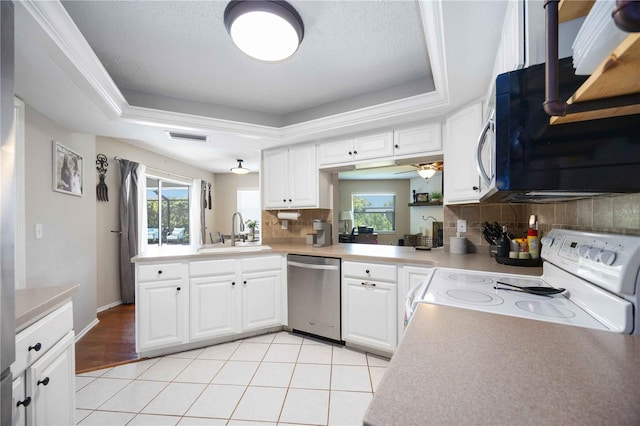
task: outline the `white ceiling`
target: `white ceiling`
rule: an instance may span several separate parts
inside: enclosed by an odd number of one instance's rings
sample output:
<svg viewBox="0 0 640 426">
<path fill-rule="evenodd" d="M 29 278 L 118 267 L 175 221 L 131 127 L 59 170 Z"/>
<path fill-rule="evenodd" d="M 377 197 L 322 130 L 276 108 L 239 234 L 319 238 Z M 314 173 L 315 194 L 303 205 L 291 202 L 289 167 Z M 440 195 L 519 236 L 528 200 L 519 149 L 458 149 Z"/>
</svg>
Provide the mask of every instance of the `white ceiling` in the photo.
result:
<svg viewBox="0 0 640 426">
<path fill-rule="evenodd" d="M 422 2 L 382 0 L 378 1 L 290 1 L 304 19 L 305 37 L 299 51 L 290 59 L 276 64 L 253 61 L 234 48 L 221 21 L 227 1 L 120 1 L 18 2 L 16 9 L 16 94 L 37 110 L 70 130 L 119 138 L 215 172 L 228 172 L 238 158 L 246 159 L 245 166 L 258 170 L 260 149 L 287 144 L 324 139 L 357 132 L 440 118 L 457 107 L 486 94 L 506 6 L 506 1 L 427 0 Z M 170 142 L 164 134 L 167 129 L 209 135 L 210 143 Z"/>
</svg>

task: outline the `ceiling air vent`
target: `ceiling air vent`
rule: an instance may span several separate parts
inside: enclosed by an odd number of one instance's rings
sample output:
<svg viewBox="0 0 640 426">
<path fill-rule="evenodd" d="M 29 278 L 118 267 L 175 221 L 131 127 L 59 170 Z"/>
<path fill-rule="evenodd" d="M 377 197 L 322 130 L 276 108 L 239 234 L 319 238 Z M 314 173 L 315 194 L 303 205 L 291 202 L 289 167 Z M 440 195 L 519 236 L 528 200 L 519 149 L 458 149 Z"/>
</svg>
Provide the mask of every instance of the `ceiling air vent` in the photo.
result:
<svg viewBox="0 0 640 426">
<path fill-rule="evenodd" d="M 170 131 L 165 131 L 168 137 L 173 140 L 179 140 L 195 142 L 207 142 L 209 136 L 203 135 L 193 134 L 176 132 Z"/>
</svg>

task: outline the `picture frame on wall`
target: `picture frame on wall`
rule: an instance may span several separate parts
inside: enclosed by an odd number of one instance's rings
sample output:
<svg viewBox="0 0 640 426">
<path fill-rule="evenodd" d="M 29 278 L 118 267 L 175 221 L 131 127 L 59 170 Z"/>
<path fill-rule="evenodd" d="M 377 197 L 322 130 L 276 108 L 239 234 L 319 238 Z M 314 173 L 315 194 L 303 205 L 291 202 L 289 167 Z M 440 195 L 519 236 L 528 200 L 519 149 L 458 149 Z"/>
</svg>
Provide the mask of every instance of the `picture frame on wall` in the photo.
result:
<svg viewBox="0 0 640 426">
<path fill-rule="evenodd" d="M 83 157 L 69 148 L 54 140 L 53 143 L 53 190 L 59 192 L 71 195 L 78 196 L 83 196 Z"/>
</svg>

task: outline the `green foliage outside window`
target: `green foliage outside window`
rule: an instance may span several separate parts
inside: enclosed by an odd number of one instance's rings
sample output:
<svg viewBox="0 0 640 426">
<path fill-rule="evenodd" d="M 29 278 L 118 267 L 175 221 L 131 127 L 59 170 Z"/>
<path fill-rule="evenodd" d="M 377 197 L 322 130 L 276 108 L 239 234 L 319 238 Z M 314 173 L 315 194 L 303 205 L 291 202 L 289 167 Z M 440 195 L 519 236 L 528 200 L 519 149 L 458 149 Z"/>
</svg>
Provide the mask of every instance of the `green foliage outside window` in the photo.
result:
<svg viewBox="0 0 640 426">
<path fill-rule="evenodd" d="M 354 218 L 354 227 L 363 226 L 373 227 L 374 231 L 378 232 L 383 231 L 395 231 L 395 194 L 352 194 L 352 206 Z"/>
</svg>

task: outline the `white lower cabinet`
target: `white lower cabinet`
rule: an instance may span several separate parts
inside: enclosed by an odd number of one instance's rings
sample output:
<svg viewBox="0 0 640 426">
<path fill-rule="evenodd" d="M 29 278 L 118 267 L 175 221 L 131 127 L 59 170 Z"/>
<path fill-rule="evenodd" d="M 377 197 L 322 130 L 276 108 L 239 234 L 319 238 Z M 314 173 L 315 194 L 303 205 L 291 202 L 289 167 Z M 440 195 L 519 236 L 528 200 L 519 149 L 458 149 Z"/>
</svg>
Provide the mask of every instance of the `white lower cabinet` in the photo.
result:
<svg viewBox="0 0 640 426">
<path fill-rule="evenodd" d="M 343 262 L 342 299 L 342 338 L 347 342 L 381 350 L 389 353 L 394 351 L 397 344 L 397 300 L 396 267 L 392 265 L 385 265 L 354 262 Z"/>
<path fill-rule="evenodd" d="M 242 289 L 242 331 L 249 331 L 282 324 L 281 310 L 281 298 L 282 276 L 281 271 L 258 272 L 243 274 Z"/>
<path fill-rule="evenodd" d="M 217 337 L 231 334 L 241 331 L 237 319 L 237 301 L 240 289 L 235 275 L 216 277 L 194 278 L 190 279 L 190 340 L 193 341 Z"/>
<path fill-rule="evenodd" d="M 138 333 L 137 352 L 182 344 L 187 342 L 187 333 L 188 317 L 187 313 L 188 295 L 189 290 L 183 279 L 179 279 L 139 284 L 136 308 L 136 315 L 139 319 L 138 324 Z"/>
<path fill-rule="evenodd" d="M 75 403 L 75 363 L 74 338 L 71 301 L 20 332 L 16 337 L 16 360 L 11 368 L 14 375 L 13 388 L 13 424 L 22 426 L 29 425 L 74 425 Z"/>
<path fill-rule="evenodd" d="M 243 332 L 263 329 L 283 324 L 282 303 L 282 277 L 283 259 L 281 255 L 255 256 L 238 259 L 218 259 L 170 264 L 139 264 L 136 269 L 138 273 L 136 314 L 137 332 L 137 352 L 143 352 L 180 346 L 184 344 L 228 336 Z"/>
<path fill-rule="evenodd" d="M 425 280 L 429 280 L 433 272 L 433 268 L 428 267 L 410 266 L 403 266 L 399 272 L 398 291 L 398 341 L 399 341 L 404 331 L 407 319 L 405 317 L 406 301 L 408 294 L 422 284 Z"/>
</svg>

